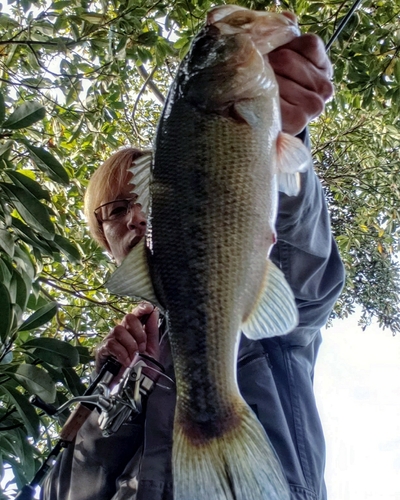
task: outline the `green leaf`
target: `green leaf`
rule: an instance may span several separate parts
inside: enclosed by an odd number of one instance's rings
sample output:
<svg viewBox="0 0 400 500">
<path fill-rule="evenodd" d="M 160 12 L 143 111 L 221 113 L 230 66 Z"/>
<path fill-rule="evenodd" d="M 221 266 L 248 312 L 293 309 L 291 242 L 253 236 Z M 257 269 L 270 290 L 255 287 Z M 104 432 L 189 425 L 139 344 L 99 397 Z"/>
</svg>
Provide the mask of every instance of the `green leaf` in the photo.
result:
<svg viewBox="0 0 400 500">
<path fill-rule="evenodd" d="M 19 219 L 12 217 L 12 226 L 14 231 L 17 236 L 30 245 L 35 248 L 38 248 L 43 254 L 51 256 L 53 255 L 53 251 L 48 242 L 42 239 L 38 236 L 26 225 Z"/>
<path fill-rule="evenodd" d="M 0 365 L 4 365 L 12 363 L 13 359 L 13 351 L 9 351 L 0 361 Z"/>
<path fill-rule="evenodd" d="M 55 234 L 53 242 L 60 251 L 63 252 L 70 262 L 74 264 L 80 263 L 81 259 L 80 253 L 76 246 L 72 243 L 66 238 L 60 235 Z"/>
<path fill-rule="evenodd" d="M 11 257 L 13 257 L 15 248 L 15 244 L 13 236 L 11 234 L 8 230 L 0 228 L 0 247 Z"/>
<path fill-rule="evenodd" d="M 3 121 L 4 121 L 5 117 L 5 106 L 4 97 L 2 93 L 0 93 L 0 126 Z"/>
<path fill-rule="evenodd" d="M 57 302 L 50 302 L 36 311 L 20 326 L 19 331 L 23 331 L 32 330 L 37 328 L 45 324 L 53 318 L 57 312 L 58 306 Z"/>
<path fill-rule="evenodd" d="M 45 118 L 46 110 L 44 106 L 38 102 L 30 101 L 31 102 L 26 102 L 16 108 L 15 110 L 9 117 L 2 125 L 3 128 L 11 129 L 13 130 L 28 127 L 34 123 Z"/>
<path fill-rule="evenodd" d="M 35 410 L 26 397 L 17 390 L 7 384 L 0 385 L 0 392 L 8 396 L 10 400 L 15 406 L 30 436 L 34 437 L 35 440 L 37 440 L 39 436 L 39 418 Z"/>
<path fill-rule="evenodd" d="M 65 8 L 65 7 L 69 7 L 71 5 L 70 0 L 62 0 L 52 3 L 52 8 L 56 10 L 61 10 Z"/>
<path fill-rule="evenodd" d="M 24 188 L 28 191 L 39 200 L 44 199 L 48 201 L 51 201 L 50 195 L 48 191 L 43 189 L 38 182 L 19 172 L 13 170 L 7 169 L 5 171 L 14 184 L 20 187 Z"/>
<path fill-rule="evenodd" d="M 21 463 L 20 459 L 17 460 L 10 456 L 6 458 L 12 467 L 12 473 L 14 477 L 13 478 L 15 482 L 18 490 L 23 489 L 21 488 L 29 482 L 26 476 L 24 468 Z M 14 438 L 13 445 L 15 449 L 19 448 L 23 444 Z M 17 454 L 15 455 L 18 457 L 20 456 Z"/>
<path fill-rule="evenodd" d="M 82 382 L 80 378 L 74 370 L 70 368 L 63 368 L 62 370 L 63 376 L 64 374 L 66 384 L 71 393 L 75 396 L 80 396 L 85 392 L 86 388 Z"/>
<path fill-rule="evenodd" d="M 0 282 L 0 312 L 1 310 L 0 319 L 0 339 L 3 343 L 7 337 L 9 333 L 12 320 L 12 308 L 10 295 L 8 290 L 4 284 Z"/>
<path fill-rule="evenodd" d="M 80 18 L 92 24 L 102 24 L 105 20 L 104 16 L 101 14 L 93 13 L 89 12 L 85 12 L 85 13 L 80 14 Z"/>
<path fill-rule="evenodd" d="M 11 281 L 12 274 L 10 270 L 6 264 L 3 259 L 0 259 L 0 282 L 4 284 L 5 285 L 9 285 Z"/>
<path fill-rule="evenodd" d="M 25 343 L 21 346 L 23 349 L 28 350 L 36 357 L 56 367 L 71 367 L 76 366 L 79 362 L 79 354 L 76 348 L 70 344 L 53 338 L 35 338 Z"/>
<path fill-rule="evenodd" d="M 32 478 L 37 468 L 37 464 L 35 464 L 35 457 L 34 450 L 32 445 L 26 437 L 26 432 L 23 431 L 25 430 L 20 428 L 16 430 L 16 437 L 15 441 L 19 441 L 19 446 L 20 450 L 18 455 L 17 455 L 21 464 L 25 477 Z"/>
<path fill-rule="evenodd" d="M 15 248 L 14 260 L 17 265 L 17 270 L 26 272 L 25 273 L 29 276 L 29 280 L 32 282 L 36 279 L 36 267 L 32 259 L 32 255 L 25 246 L 19 245 Z"/>
<path fill-rule="evenodd" d="M 36 310 L 45 305 L 48 303 L 48 299 L 43 297 L 40 292 L 40 286 L 38 283 L 34 282 L 33 284 L 32 282 L 32 289 L 28 302 L 27 307 L 32 310 Z"/>
<path fill-rule="evenodd" d="M 4 159 L 8 159 L 7 158 L 13 145 L 13 141 L 12 140 L 8 140 L 10 141 L 7 141 L 3 144 L 0 147 L 0 157 Z"/>
<path fill-rule="evenodd" d="M 11 303 L 18 305 L 23 313 L 25 309 L 29 297 L 31 285 L 31 281 L 28 275 L 22 270 L 18 271 L 15 268 L 12 275 L 9 292 L 10 292 Z"/>
<path fill-rule="evenodd" d="M 182 48 L 187 46 L 190 44 L 190 40 L 185 36 L 181 36 L 181 37 L 177 39 L 174 43 L 174 47 L 177 49 L 182 49 Z"/>
<path fill-rule="evenodd" d="M 5 457 L 9 454 L 13 455 L 14 451 L 12 443 L 10 436 L 5 433 L 1 433 L 0 438 L 0 449 Z M 8 500 L 7 497 L 3 496 L 5 497 L 0 497 L 1 500 Z M 3 474 L 0 476 L 3 477 Z"/>
<path fill-rule="evenodd" d="M 400 61 L 398 60 L 397 60 L 394 67 L 394 73 L 396 81 L 399 85 L 400 81 Z"/>
<path fill-rule="evenodd" d="M 5 13 L 1 13 L 0 16 L 0 26 L 2 26 L 4 28 L 11 28 L 9 27 L 15 28 L 19 26 L 19 23 L 7 14 Z"/>
<path fill-rule="evenodd" d="M 158 34 L 157 33 L 153 31 L 148 31 L 150 32 L 145 32 L 140 34 L 137 39 L 137 42 L 140 44 L 151 47 L 156 43 L 158 38 Z"/>
<path fill-rule="evenodd" d="M 67 172 L 58 160 L 46 150 L 43 148 L 34 146 L 30 144 L 26 141 L 23 141 L 28 151 L 31 158 L 40 170 L 47 174 L 51 179 L 59 183 L 64 184 L 69 184 L 69 176 Z"/>
<path fill-rule="evenodd" d="M 8 433 L 2 432 L 0 435 L 0 449 L 1 451 L 11 455 L 15 454 L 16 455 L 13 441 L 13 433 Z M 11 414 L 5 420 L 5 422 L 15 424 L 17 423 L 17 419 Z"/>
<path fill-rule="evenodd" d="M 54 238 L 55 230 L 46 207 L 24 188 L 8 183 L 1 182 L 0 185 L 8 195 L 13 204 L 27 224 L 31 226 L 42 235 L 46 238 L 51 240 Z"/>
<path fill-rule="evenodd" d="M 80 363 L 83 364 L 87 364 L 93 361 L 94 361 L 94 357 L 91 353 L 88 347 L 81 345 L 77 345 L 76 348 L 78 350 L 80 358 Z"/>
<path fill-rule="evenodd" d="M 40 364 L 46 371 L 55 383 L 56 383 L 57 386 L 59 382 L 63 383 L 64 381 L 62 373 L 62 368 L 56 367 L 44 361 Z M 59 399 L 59 396 L 56 397 Z"/>
<path fill-rule="evenodd" d="M 119 41 L 117 47 L 116 46 L 115 53 L 117 54 L 125 49 L 126 45 L 128 41 L 128 37 L 126 36 L 122 36 Z"/>
<path fill-rule="evenodd" d="M 17 380 L 31 395 L 37 395 L 43 399 L 46 403 L 52 403 L 55 401 L 56 393 L 56 388 L 54 383 L 50 376 L 46 371 L 39 367 L 31 364 L 24 363 L 19 366 L 15 372 L 11 376 Z"/>
</svg>

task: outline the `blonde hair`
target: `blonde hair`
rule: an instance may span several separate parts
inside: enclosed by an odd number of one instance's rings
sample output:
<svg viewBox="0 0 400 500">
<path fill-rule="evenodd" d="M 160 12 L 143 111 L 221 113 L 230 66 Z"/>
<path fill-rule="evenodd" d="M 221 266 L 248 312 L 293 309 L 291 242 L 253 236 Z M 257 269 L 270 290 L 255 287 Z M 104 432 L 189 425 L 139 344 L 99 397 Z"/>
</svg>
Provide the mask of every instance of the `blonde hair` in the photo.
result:
<svg viewBox="0 0 400 500">
<path fill-rule="evenodd" d="M 132 174 L 127 170 L 132 166 L 132 162 L 144 154 L 144 152 L 136 148 L 129 147 L 121 150 L 115 153 L 109 158 L 96 170 L 89 183 L 84 200 L 84 211 L 92 237 L 102 246 L 108 249 L 108 244 L 104 236 L 101 223 L 97 219 L 94 213 L 95 209 L 102 204 L 115 199 L 119 194 L 121 188 L 125 183 L 129 181 Z"/>
</svg>

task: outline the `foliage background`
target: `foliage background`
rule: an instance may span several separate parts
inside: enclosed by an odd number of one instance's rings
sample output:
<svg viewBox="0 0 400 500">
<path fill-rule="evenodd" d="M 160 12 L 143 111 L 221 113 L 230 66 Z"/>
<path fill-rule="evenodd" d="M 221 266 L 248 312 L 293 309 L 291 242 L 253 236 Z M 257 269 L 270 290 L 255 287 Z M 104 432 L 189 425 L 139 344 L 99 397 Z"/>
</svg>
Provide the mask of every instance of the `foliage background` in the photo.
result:
<svg viewBox="0 0 400 500">
<path fill-rule="evenodd" d="M 28 403 L 30 394 L 39 394 L 45 401 L 58 405 L 83 391 L 92 359 L 91 348 L 132 306 L 106 294 L 102 286 L 106 274 L 114 267 L 108 256 L 89 239 L 82 213 L 82 198 L 91 173 L 110 153 L 125 145 L 150 146 L 164 97 L 178 64 L 212 4 L 207 0 L 176 0 L 172 2 L 141 0 L 68 1 L 10 0 L 0 13 L 0 452 L 0 468 L 12 467 L 18 488 L 30 480 L 51 447 L 58 425 Z M 399 22 L 400 0 L 390 2 L 365 0 L 329 52 L 334 66 L 335 97 L 327 104 L 326 113 L 310 126 L 315 162 L 329 201 L 334 232 L 347 269 L 346 288 L 334 313 L 342 318 L 350 314 L 357 304 L 362 306 L 361 324 L 366 327 L 373 318 L 396 334 L 400 327 L 398 250 L 399 246 L 399 176 L 400 36 Z M 250 0 L 237 3 L 255 9 L 288 9 L 297 13 L 302 30 L 316 32 L 326 43 L 353 3 L 346 1 L 283 0 L 279 2 Z M 8 496 L 0 490 L 0 499 Z"/>
</svg>

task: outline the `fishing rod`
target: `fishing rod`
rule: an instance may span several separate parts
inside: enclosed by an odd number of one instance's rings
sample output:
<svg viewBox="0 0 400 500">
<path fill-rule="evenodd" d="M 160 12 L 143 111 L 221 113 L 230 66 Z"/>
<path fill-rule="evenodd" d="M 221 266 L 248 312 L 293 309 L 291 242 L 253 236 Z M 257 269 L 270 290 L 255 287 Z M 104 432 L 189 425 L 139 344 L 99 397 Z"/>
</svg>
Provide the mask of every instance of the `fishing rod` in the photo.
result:
<svg viewBox="0 0 400 500">
<path fill-rule="evenodd" d="M 130 414 L 139 414 L 142 409 L 142 398 L 146 397 L 154 386 L 154 382 L 142 373 L 142 367 L 150 367 L 144 362 L 138 362 L 139 358 L 144 358 L 154 364 L 159 369 L 151 368 L 164 376 L 162 365 L 152 358 L 142 354 L 137 357 L 135 361 L 125 372 L 116 392 L 110 393 L 108 386 L 113 377 L 118 373 L 121 365 L 110 357 L 99 374 L 82 397 L 73 398 L 62 407 L 57 409 L 46 403 L 36 396 L 30 398 L 30 402 L 51 416 L 59 416 L 72 402 L 81 402 L 65 423 L 61 431 L 59 440 L 39 469 L 30 483 L 25 485 L 17 495 L 14 500 L 33 500 L 36 490 L 53 465 L 62 449 L 67 447 L 75 438 L 78 431 L 96 406 L 102 411 L 98 422 L 104 435 L 108 436 L 117 431 Z M 355 0 L 354 4 L 339 25 L 326 45 L 326 52 L 330 49 L 346 25 L 353 14 L 362 2 L 362 0 Z M 96 394 L 98 387 L 101 388 L 100 394 Z M 134 391 L 130 386 L 133 382 Z"/>
<path fill-rule="evenodd" d="M 60 433 L 58 442 L 47 457 L 29 484 L 24 485 L 14 500 L 33 500 L 36 492 L 36 488 L 41 485 L 44 478 L 55 463 L 58 456 L 62 449 L 67 447 L 74 439 L 80 428 L 86 420 L 95 407 L 95 404 L 80 403 L 70 415 L 63 427 Z M 98 386 L 109 383 L 114 376 L 119 372 L 121 365 L 113 359 L 109 358 L 100 371 L 98 375 L 85 392 L 83 398 L 90 398 L 96 391 Z M 59 416 L 65 409 L 66 404 L 60 409 L 46 403 L 38 396 L 34 395 L 29 399 L 30 403 L 42 410 L 50 416 L 55 417 Z M 71 398 L 71 402 L 79 398 Z"/>
<path fill-rule="evenodd" d="M 355 0 L 354 4 L 353 5 L 347 14 L 343 19 L 333 34 L 331 38 L 328 42 L 326 46 L 326 51 L 328 52 L 330 48 L 335 41 L 338 37 L 346 25 L 353 14 L 360 5 L 361 4 L 363 0 Z"/>
<path fill-rule="evenodd" d="M 31 482 L 23 487 L 14 500 L 33 500 L 36 488 L 42 484 L 43 480 L 56 461 L 57 457 L 63 448 L 67 448 L 74 440 L 78 432 L 94 409 L 98 409 L 98 421 L 99 427 L 104 437 L 112 436 L 131 416 L 136 417 L 141 413 L 149 395 L 157 382 L 159 376 L 165 377 L 170 383 L 175 384 L 165 373 L 164 366 L 151 356 L 141 353 L 136 353 L 130 365 L 125 370 L 119 382 L 114 386 L 112 382 L 122 365 L 110 356 L 94 381 L 82 396 L 73 397 L 60 407 L 56 408 L 46 403 L 37 396 L 30 397 L 30 402 L 54 418 L 58 417 L 70 406 L 75 403 L 79 403 L 64 425 L 59 435 L 59 440 L 42 465 Z M 154 380 L 144 373 L 143 369 L 155 372 L 156 376 Z"/>
</svg>

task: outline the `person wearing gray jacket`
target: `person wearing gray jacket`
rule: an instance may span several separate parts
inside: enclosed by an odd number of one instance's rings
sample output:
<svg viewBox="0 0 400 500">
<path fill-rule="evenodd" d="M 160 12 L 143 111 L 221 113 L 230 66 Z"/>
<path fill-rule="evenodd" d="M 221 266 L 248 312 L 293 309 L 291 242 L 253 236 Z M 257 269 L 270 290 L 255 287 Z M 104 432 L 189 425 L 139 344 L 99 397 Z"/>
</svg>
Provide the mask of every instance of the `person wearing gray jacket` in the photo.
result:
<svg viewBox="0 0 400 500">
<path fill-rule="evenodd" d="M 321 329 L 325 324 L 344 283 L 344 269 L 331 233 L 328 210 L 321 185 L 311 165 L 301 176 L 301 191 L 295 198 L 280 194 L 277 224 L 277 240 L 270 257 L 283 272 L 294 293 L 299 313 L 299 325 L 288 335 L 253 341 L 242 335 L 238 354 L 237 375 L 240 391 L 261 422 L 279 459 L 290 488 L 291 500 L 326 500 L 326 491 L 324 483 L 325 444 L 313 390 L 314 369 L 321 340 Z M 124 423 L 117 432 L 109 437 L 103 437 L 98 424 L 98 411 L 93 411 L 70 446 L 63 451 L 43 486 L 41 493 L 42 500 L 173 500 L 171 467 L 172 433 L 176 393 L 173 384 L 156 384 L 142 413 Z M 91 180 L 85 201 L 91 234 L 112 254 L 118 265 L 136 243 L 145 235 L 146 221 L 140 206 L 131 199 L 128 168 L 143 152 L 133 148 L 126 148 L 116 153 L 99 168 Z M 299 137 L 309 146 L 306 126 L 310 120 L 321 113 L 325 102 L 332 94 L 331 67 L 321 40 L 313 35 L 303 35 L 269 55 L 269 59 L 276 73 L 280 89 L 283 130 Z M 150 355 L 162 364 L 168 377 L 175 378 L 168 337 L 159 326 L 159 312 L 147 303 L 142 303 L 123 319 L 100 344 L 96 352 L 96 371 L 110 355 L 122 364 L 121 373 L 131 362 L 136 351 Z M 147 319 L 144 326 L 140 320 L 144 315 Z"/>
</svg>

